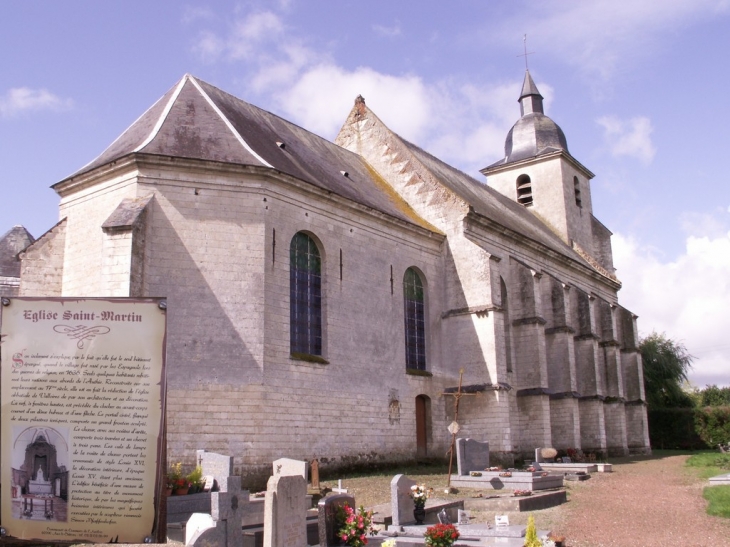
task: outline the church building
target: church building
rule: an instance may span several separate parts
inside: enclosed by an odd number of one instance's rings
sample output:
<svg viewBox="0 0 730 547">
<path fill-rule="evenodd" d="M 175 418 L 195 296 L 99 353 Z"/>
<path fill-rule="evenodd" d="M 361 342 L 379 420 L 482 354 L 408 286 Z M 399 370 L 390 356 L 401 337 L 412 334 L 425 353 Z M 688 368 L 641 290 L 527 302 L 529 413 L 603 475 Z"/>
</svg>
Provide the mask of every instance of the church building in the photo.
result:
<svg viewBox="0 0 730 547">
<path fill-rule="evenodd" d="M 192 465 L 197 448 L 231 455 L 244 481 L 269 475 L 274 458 L 318 459 L 323 467 L 336 468 L 443 456 L 449 450 L 457 385 L 470 394 L 459 399 L 459 435 L 489 442 L 492 460 L 511 464 L 515 457 L 530 457 L 536 447 L 575 448 L 608 456 L 650 452 L 641 360 L 637 347 L 636 316 L 617 303 L 621 284 L 614 273 L 609 230 L 593 216 L 590 181 L 595 175 L 570 154 L 563 130 L 543 113 L 543 100 L 528 71 L 519 97 L 520 117 L 506 137 L 504 157 L 481 170 L 487 179 L 476 180 L 393 133 L 359 96 L 334 143 L 187 74 L 95 159 L 53 187 L 60 197 L 59 222 L 20 253 L 20 296 L 167 297 L 167 460 Z"/>
</svg>

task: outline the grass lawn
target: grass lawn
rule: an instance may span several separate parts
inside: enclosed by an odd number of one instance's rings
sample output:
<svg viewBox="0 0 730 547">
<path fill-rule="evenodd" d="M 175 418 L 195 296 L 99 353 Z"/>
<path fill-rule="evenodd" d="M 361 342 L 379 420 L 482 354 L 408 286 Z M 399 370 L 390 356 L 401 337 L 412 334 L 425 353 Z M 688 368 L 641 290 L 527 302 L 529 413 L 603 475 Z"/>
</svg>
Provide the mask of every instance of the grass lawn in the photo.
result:
<svg viewBox="0 0 730 547">
<path fill-rule="evenodd" d="M 726 454 L 713 451 L 703 451 L 692 456 L 686 461 L 686 466 L 693 468 L 700 478 L 707 479 L 716 475 L 725 474 L 730 472 L 730 454 Z M 708 486 L 703 489 L 703 497 L 710 502 L 707 509 L 707 514 L 726 518 L 730 518 L 730 485 L 721 485 L 717 486 Z"/>
</svg>

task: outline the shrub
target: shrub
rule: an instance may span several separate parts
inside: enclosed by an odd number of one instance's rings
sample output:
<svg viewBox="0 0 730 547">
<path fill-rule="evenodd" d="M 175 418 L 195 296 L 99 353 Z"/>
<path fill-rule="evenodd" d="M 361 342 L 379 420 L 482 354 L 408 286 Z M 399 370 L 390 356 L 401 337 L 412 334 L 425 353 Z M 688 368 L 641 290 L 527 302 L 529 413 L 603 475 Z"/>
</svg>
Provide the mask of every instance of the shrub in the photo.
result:
<svg viewBox="0 0 730 547">
<path fill-rule="evenodd" d="M 695 416 L 695 424 L 697 433 L 702 440 L 710 447 L 715 447 L 719 444 L 725 445 L 730 444 L 730 406 L 724 406 L 720 407 L 705 407 L 700 409 L 696 409 Z"/>
<path fill-rule="evenodd" d="M 534 520 L 534 518 L 531 514 L 528 518 L 528 521 L 525 536 L 524 547 L 542 547 L 542 543 L 537 536 L 536 526 Z"/>
</svg>

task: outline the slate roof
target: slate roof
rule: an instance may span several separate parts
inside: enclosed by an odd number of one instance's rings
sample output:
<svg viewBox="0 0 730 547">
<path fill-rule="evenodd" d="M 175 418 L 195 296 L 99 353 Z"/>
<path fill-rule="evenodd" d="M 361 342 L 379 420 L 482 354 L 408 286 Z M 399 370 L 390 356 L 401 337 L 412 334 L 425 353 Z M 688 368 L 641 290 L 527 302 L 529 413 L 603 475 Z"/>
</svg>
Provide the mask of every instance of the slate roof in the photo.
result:
<svg viewBox="0 0 730 547">
<path fill-rule="evenodd" d="M 34 240 L 33 236 L 21 225 L 16 225 L 0 238 L 0 277 L 20 277 L 20 271 L 21 263 L 17 255 L 31 244 Z"/>
<path fill-rule="evenodd" d="M 69 178 L 85 173 L 128 155 L 138 153 L 204 160 L 273 169 L 396 218 L 428 228 L 434 229 L 415 213 L 400 196 L 386 190 L 387 186 L 361 157 L 282 118 L 248 103 L 190 75 L 186 75 L 138 119 L 100 155 Z"/>
</svg>

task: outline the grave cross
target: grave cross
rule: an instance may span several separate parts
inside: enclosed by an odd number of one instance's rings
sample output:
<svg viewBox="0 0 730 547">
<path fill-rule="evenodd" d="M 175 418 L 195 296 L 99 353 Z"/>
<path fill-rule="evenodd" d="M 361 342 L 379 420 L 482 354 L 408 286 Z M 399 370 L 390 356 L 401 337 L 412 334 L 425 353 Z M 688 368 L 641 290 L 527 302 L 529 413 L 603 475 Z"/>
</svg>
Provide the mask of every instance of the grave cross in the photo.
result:
<svg viewBox="0 0 730 547">
<path fill-rule="evenodd" d="M 345 494 L 349 492 L 346 488 L 342 488 L 342 480 L 338 478 L 338 486 L 337 488 L 333 488 L 332 491 L 338 494 Z"/>
<path fill-rule="evenodd" d="M 524 53 L 516 56 L 522 56 L 525 58 L 526 70 L 529 70 L 528 63 L 528 55 L 536 53 L 534 52 L 527 52 L 526 41 L 526 33 L 523 38 L 523 41 Z"/>
<path fill-rule="evenodd" d="M 450 490 L 450 482 L 452 470 L 456 435 L 459 431 L 460 427 L 458 423 L 458 414 L 460 399 L 464 396 L 476 395 L 476 393 L 466 393 L 462 392 L 462 382 L 464 370 L 462 367 L 459 371 L 459 384 L 456 392 L 445 392 L 441 395 L 448 396 L 453 396 L 455 401 L 455 410 L 454 421 L 450 424 L 448 429 L 452 436 L 449 452 L 449 463 L 447 489 L 448 487 Z"/>
</svg>

